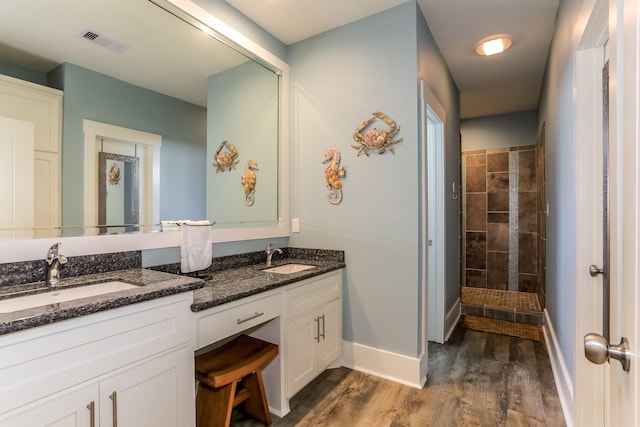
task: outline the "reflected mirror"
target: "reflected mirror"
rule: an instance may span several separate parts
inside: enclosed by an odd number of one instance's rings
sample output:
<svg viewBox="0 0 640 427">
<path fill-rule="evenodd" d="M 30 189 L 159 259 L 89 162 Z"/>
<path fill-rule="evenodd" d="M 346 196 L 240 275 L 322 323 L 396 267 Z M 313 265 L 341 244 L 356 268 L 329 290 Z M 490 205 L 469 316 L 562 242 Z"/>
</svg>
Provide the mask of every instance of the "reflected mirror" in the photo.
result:
<svg viewBox="0 0 640 427">
<path fill-rule="evenodd" d="M 61 98 L 62 109 L 58 117 L 47 107 L 49 129 L 35 124 L 36 146 L 40 134 L 46 134 L 48 144 L 57 148 L 32 149 L 26 156 L 35 160 L 34 187 L 45 186 L 53 203 L 47 203 L 52 214 L 43 215 L 38 208 L 32 226 L 36 231 L 9 234 L 14 238 L 54 237 L 62 225 L 62 235 L 103 232 L 140 231 L 140 227 L 121 228 L 123 224 L 157 224 L 163 221 L 206 218 L 223 227 L 275 226 L 280 215 L 279 190 L 279 131 L 280 75 L 266 64 L 253 60 L 148 0 L 31 0 L 0 3 L 0 73 L 16 84 L 34 88 L 51 88 L 48 95 Z M 110 158 L 110 153 L 101 150 L 100 135 L 87 136 L 83 124 L 86 120 L 161 137 L 159 155 L 126 155 L 138 159 L 138 180 L 147 175 L 152 182 L 138 184 L 139 221 L 133 216 L 112 216 L 99 205 L 104 177 L 107 190 L 113 189 L 108 180 L 112 164 L 117 164 L 122 178 L 134 170 L 133 163 L 123 157 Z M 19 110 L 13 89 L 3 90 L 0 83 L 0 117 L 29 122 Z M 225 139 L 237 149 L 235 168 L 217 173 L 215 152 Z M 250 159 L 257 163 L 253 204 L 247 206 L 244 180 Z M 136 153 L 145 153 L 145 146 L 121 140 L 120 144 Z M 0 229 L 6 231 L 16 227 L 2 222 Z M 91 179 L 85 178 L 90 167 L 96 170 Z M 37 191 L 27 198 L 42 200 Z M 48 155 L 46 166 L 37 158 Z M 57 131 L 50 123 L 61 123 Z"/>
<path fill-rule="evenodd" d="M 133 156 L 128 156 L 100 151 L 99 156 L 99 195 L 98 202 L 99 220 L 98 224 L 108 224 L 111 228 L 104 227 L 103 232 L 132 231 L 127 229 L 127 224 L 139 224 L 139 186 L 140 180 L 138 164 L 140 158 Z M 118 224 L 124 225 L 119 230 L 115 229 Z"/>
</svg>

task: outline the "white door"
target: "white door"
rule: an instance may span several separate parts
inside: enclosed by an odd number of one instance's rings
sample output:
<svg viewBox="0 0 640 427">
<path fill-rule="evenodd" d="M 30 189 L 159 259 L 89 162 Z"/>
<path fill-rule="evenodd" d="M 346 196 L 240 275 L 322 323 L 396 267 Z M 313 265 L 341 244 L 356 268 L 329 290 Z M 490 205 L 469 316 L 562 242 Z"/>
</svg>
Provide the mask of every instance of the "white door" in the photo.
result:
<svg viewBox="0 0 640 427">
<path fill-rule="evenodd" d="M 587 400 L 578 401 L 580 412 L 586 414 L 585 425 L 636 426 L 640 424 L 640 417 L 637 399 L 640 385 L 638 347 L 638 308 L 640 304 L 640 295 L 638 291 L 640 260 L 640 198 L 638 194 L 640 187 L 640 159 L 638 125 L 639 102 L 638 77 L 639 40 L 638 0 L 608 0 L 609 40 L 608 44 L 609 58 L 609 114 L 608 118 L 609 148 L 610 266 L 609 340 L 594 335 L 585 340 L 585 349 L 589 349 L 590 359 L 604 364 L 604 378 L 600 400 L 591 402 Z M 587 418 L 589 414 L 597 415 L 604 413 L 602 424 L 598 418 Z M 589 392 L 598 395 L 598 389 Z M 578 382 L 582 381 L 579 375 Z"/>
<path fill-rule="evenodd" d="M 0 229 L 23 229 L 14 231 L 14 233 L 30 233 L 34 223 L 34 127 L 33 123 L 0 116 L 0 184 L 0 207 Z M 18 237 L 20 236 L 2 236 L 0 237 Z"/>
</svg>

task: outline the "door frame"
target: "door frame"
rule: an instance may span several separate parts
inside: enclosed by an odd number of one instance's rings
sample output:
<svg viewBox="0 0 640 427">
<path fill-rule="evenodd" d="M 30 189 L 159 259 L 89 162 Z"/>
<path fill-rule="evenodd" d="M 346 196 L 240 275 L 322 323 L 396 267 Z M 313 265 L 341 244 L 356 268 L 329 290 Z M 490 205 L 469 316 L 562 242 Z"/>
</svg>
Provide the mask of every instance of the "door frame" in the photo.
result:
<svg viewBox="0 0 640 427">
<path fill-rule="evenodd" d="M 145 187 L 142 192 L 145 196 L 140 201 L 140 207 L 145 216 L 139 218 L 141 224 L 147 225 L 160 223 L 160 151 L 162 143 L 162 136 L 150 133 L 85 119 L 83 122 L 84 140 L 84 215 L 85 227 L 90 227 L 98 225 L 98 159 L 101 143 L 101 138 L 120 141 L 130 144 L 134 144 L 146 151 L 146 163 L 144 169 L 146 173 L 144 179 Z M 89 228 L 84 231 L 89 233 Z"/>
<path fill-rule="evenodd" d="M 445 199 L 444 150 L 445 142 L 446 112 L 442 105 L 421 80 L 421 127 L 423 146 L 421 157 L 421 211 L 420 220 L 422 256 L 421 261 L 421 272 L 422 294 L 426 300 L 423 304 L 427 314 L 423 316 L 423 342 L 426 347 L 428 341 L 442 343 L 446 340 L 445 282 L 444 278 L 445 270 Z"/>
<path fill-rule="evenodd" d="M 640 20 L 638 0 L 609 0 L 610 77 L 610 113 L 609 117 L 611 190 L 611 273 L 610 344 L 618 344 L 623 335 L 629 339 L 631 358 L 630 372 L 624 372 L 616 360 L 607 365 L 608 381 L 605 387 L 608 405 L 607 425 L 638 425 L 640 421 L 640 409 L 637 403 L 640 391 L 640 357 L 638 353 L 639 334 L 638 317 L 640 269 L 640 198 L 638 194 L 640 187 L 639 111 L 640 95 L 640 82 L 638 62 L 640 57 Z"/>
</svg>

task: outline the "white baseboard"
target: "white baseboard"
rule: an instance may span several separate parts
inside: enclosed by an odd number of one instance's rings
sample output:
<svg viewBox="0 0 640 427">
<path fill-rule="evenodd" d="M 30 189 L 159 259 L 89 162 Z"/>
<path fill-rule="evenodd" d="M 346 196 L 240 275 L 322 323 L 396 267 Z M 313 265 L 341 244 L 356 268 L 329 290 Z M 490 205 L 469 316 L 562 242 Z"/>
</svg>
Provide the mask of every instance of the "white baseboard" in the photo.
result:
<svg viewBox="0 0 640 427">
<path fill-rule="evenodd" d="M 445 318 L 445 343 L 449 339 L 459 320 L 461 316 L 461 302 L 459 297 L 451 309 L 447 314 Z"/>
<path fill-rule="evenodd" d="M 347 341 L 343 341 L 343 351 L 342 360 L 345 367 L 420 389 L 423 388 L 426 382 L 426 377 L 421 374 L 421 359 L 398 354 Z"/>
<path fill-rule="evenodd" d="M 574 396 L 574 387 L 559 347 L 552 323 L 545 308 L 544 313 L 545 319 L 543 327 L 543 333 L 559 397 L 567 426 L 572 427 L 575 425 L 573 418 Z"/>
</svg>

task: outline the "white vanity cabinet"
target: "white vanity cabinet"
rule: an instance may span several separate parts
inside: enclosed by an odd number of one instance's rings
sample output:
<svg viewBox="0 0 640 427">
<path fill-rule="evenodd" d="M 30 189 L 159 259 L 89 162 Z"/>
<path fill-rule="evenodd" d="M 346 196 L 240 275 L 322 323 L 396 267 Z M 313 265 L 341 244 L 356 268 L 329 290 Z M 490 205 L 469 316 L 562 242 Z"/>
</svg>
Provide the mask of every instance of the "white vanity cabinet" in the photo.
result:
<svg viewBox="0 0 640 427">
<path fill-rule="evenodd" d="M 0 419 L 1 426 L 133 426 L 140 427 L 153 426 L 182 427 L 195 425 L 194 402 L 193 350 L 189 338 L 189 310 L 193 295 L 189 292 L 111 310 L 0 337 Z"/>
<path fill-rule="evenodd" d="M 286 395 L 288 399 L 316 377 L 341 355 L 342 343 L 342 272 L 341 270 L 301 282 L 285 290 L 285 337 L 284 342 Z"/>
</svg>

